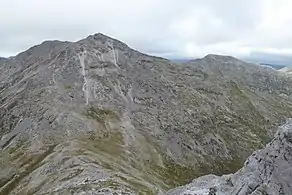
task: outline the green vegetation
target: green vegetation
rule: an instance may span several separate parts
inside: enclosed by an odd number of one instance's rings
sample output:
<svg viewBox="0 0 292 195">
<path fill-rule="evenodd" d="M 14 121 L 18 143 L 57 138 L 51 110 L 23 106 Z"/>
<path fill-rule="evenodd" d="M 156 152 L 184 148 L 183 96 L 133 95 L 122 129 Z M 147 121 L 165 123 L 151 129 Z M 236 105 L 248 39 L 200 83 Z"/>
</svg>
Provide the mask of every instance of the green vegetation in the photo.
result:
<svg viewBox="0 0 292 195">
<path fill-rule="evenodd" d="M 145 186 L 142 182 L 136 179 L 132 178 L 128 178 L 121 176 L 116 176 L 119 178 L 127 184 L 130 185 L 128 186 L 134 190 L 136 189 L 136 192 L 140 195 L 156 195 L 157 193 L 157 191 L 156 190 L 152 190 L 148 188 L 150 187 Z"/>
<path fill-rule="evenodd" d="M 67 89 L 72 89 L 73 88 L 72 85 L 66 84 L 68 85 L 64 85 L 64 88 Z"/>
<path fill-rule="evenodd" d="M 20 181 L 34 170 L 39 167 L 41 162 L 50 154 L 52 153 L 55 147 L 55 145 L 51 145 L 44 148 L 43 147 L 43 151 L 41 151 L 37 154 L 31 154 L 23 152 L 23 153 L 20 151 L 25 151 L 24 148 L 20 148 L 16 149 L 14 148 L 9 151 L 10 153 L 14 151 L 16 153 L 16 150 L 20 150 L 18 152 L 23 155 L 16 154 L 16 155 L 20 164 L 15 168 L 19 169 L 18 173 L 11 176 L 10 178 L 0 181 L 2 187 L 0 190 L 0 194 L 8 194 L 14 189 L 15 189 Z M 13 160 L 15 157 L 13 154 L 12 156 Z"/>
<path fill-rule="evenodd" d="M 100 107 L 94 107 L 92 106 L 88 108 L 87 107 L 85 115 L 97 121 L 98 122 L 103 123 L 107 120 L 112 120 L 110 119 L 118 120 L 119 118 L 118 116 L 114 111 L 106 109 L 98 108 Z"/>
<path fill-rule="evenodd" d="M 197 176 L 201 175 L 199 170 L 195 169 L 191 166 L 187 166 L 178 164 L 168 157 L 165 157 L 164 162 L 164 167 L 159 166 L 153 163 L 148 163 L 149 168 L 153 170 L 157 175 L 157 176 L 162 182 L 166 184 L 167 188 L 164 189 L 168 189 L 166 190 L 183 185 L 189 183 L 191 180 Z"/>
<path fill-rule="evenodd" d="M 188 183 L 197 177 L 208 174 L 215 174 L 220 175 L 234 172 L 241 168 L 245 159 L 242 157 L 252 150 L 260 148 L 263 144 L 270 140 L 266 130 L 266 121 L 252 100 L 250 92 L 232 81 L 230 83 L 230 95 L 224 106 L 214 109 L 211 114 L 204 111 L 195 116 L 199 122 L 202 129 L 198 132 L 192 131 L 188 129 L 186 136 L 190 136 L 195 140 L 202 143 L 204 142 L 205 135 L 212 133 L 217 134 L 224 140 L 227 148 L 229 157 L 221 158 L 215 155 L 205 156 L 196 164 L 179 164 L 176 159 L 170 156 L 160 141 L 146 133 L 126 143 L 127 138 L 123 129 L 119 129 L 120 125 L 121 127 L 119 114 L 115 111 L 95 106 L 89 106 L 83 113 L 88 119 L 92 119 L 101 124 L 96 127 L 89 136 L 87 135 L 69 140 L 77 144 L 68 155 L 84 157 L 94 165 L 100 167 L 107 172 L 113 175 L 111 179 L 99 183 L 100 188 L 117 190 L 127 188 L 138 194 L 157 194 L 159 190 L 168 190 Z M 5 152 L 12 155 L 8 158 L 18 162 L 17 166 L 20 170 L 17 178 L 14 174 L 4 179 L 0 180 L 0 193 L 8 194 L 18 185 L 20 181 L 36 168 L 41 165 L 42 160 L 54 150 L 53 146 L 36 155 L 26 154 L 26 149 L 21 146 L 17 147 L 9 147 Z M 167 125 L 175 126 L 176 133 L 186 133 L 185 131 L 187 126 L 180 124 L 176 115 L 168 115 L 168 121 Z M 207 101 L 204 96 L 197 96 L 199 97 L 186 100 L 193 106 L 199 106 Z M 60 181 L 64 182 L 72 179 L 82 173 L 82 169 L 76 166 L 75 171 L 69 176 L 63 177 Z M 197 89 L 200 93 L 214 96 L 221 95 L 211 90 Z M 37 186 L 22 192 L 24 194 L 35 194 L 41 186 Z M 89 184 L 82 185 L 70 190 L 75 191 L 82 189 L 89 190 L 93 187 Z M 108 122 L 116 122 L 116 127 L 109 128 Z M 274 103 L 281 108 L 283 105 Z M 240 142 L 240 147 L 235 145 Z M 209 103 L 209 107 L 214 106 Z M 227 112 L 228 108 L 232 112 Z M 187 160 L 187 155 L 183 154 Z M 191 161 L 184 160 L 186 163 Z"/>
<path fill-rule="evenodd" d="M 170 158 L 158 152 L 162 152 L 158 145 L 155 143 L 151 143 L 147 142 L 143 147 L 147 147 L 147 144 L 152 145 L 156 145 L 158 150 L 152 152 L 157 153 L 152 155 L 153 159 L 145 160 L 140 151 L 131 146 L 125 147 L 122 134 L 118 131 L 112 133 L 101 139 L 93 140 L 87 138 L 79 140 L 80 147 L 83 151 L 76 151 L 74 155 L 84 155 L 92 157 L 95 160 L 91 163 L 97 164 L 111 172 L 117 173 L 116 176 L 122 180 L 120 181 L 115 181 L 121 186 L 127 184 L 127 186 L 138 194 L 157 194 L 157 189 L 161 189 L 168 190 L 174 187 L 188 183 L 195 177 L 203 174 L 203 172 L 192 168 L 192 167 L 181 165 L 175 162 Z M 154 155 L 160 155 L 164 156 L 162 165 L 158 165 Z"/>
<path fill-rule="evenodd" d="M 230 81 L 231 89 L 231 94 L 233 97 L 236 96 L 243 98 L 247 98 L 246 97 L 244 93 L 239 87 L 236 82 L 232 81 Z"/>
</svg>

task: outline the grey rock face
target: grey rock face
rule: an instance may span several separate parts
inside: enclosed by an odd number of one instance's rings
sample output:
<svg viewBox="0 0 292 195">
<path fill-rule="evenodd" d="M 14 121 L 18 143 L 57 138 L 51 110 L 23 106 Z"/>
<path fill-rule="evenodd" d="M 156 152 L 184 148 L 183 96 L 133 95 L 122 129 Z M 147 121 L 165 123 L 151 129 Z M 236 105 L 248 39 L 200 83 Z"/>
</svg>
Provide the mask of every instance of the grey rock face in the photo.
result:
<svg viewBox="0 0 292 195">
<path fill-rule="evenodd" d="M 292 119 L 285 124 L 286 125 L 281 126 L 275 135 L 274 139 L 264 148 L 253 153 L 246 161 L 243 168 L 234 174 L 221 176 L 210 175 L 204 176 L 194 180 L 191 184 L 178 188 L 167 193 L 167 194 L 172 195 L 194 194 L 199 195 L 211 194 L 218 195 L 243 195 L 247 194 L 256 195 L 260 194 L 273 195 L 281 195 L 279 194 L 287 195 L 292 194 L 292 185 L 291 187 L 292 175 Z"/>
<path fill-rule="evenodd" d="M 5 61 L 0 67 L 0 145 L 1 149 L 0 162 L 0 194 L 140 194 L 158 194 L 180 185 L 186 184 L 196 177 L 210 173 L 223 174 L 237 171 L 242 165 L 246 157 L 269 141 L 276 130 L 276 126 L 292 116 L 292 103 L 291 99 L 292 85 L 291 78 L 284 77 L 279 72 L 243 62 L 231 57 L 209 55 L 205 58 L 182 65 L 174 64 L 168 60 L 143 54 L 130 48 L 126 44 L 101 34 L 95 34 L 77 42 L 47 41 Z"/>
</svg>

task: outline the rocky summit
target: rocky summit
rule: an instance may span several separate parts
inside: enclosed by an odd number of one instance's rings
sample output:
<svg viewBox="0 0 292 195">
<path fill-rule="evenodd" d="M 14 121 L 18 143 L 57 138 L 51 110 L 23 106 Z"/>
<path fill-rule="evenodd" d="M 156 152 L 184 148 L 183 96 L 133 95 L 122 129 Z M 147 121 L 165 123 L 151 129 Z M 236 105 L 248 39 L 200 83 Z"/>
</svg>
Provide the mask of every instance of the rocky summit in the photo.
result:
<svg viewBox="0 0 292 195">
<path fill-rule="evenodd" d="M 228 56 L 209 55 L 203 58 L 182 64 L 177 64 L 165 59 L 144 54 L 132 49 L 122 42 L 99 33 L 76 42 L 46 41 L 15 56 L 0 61 L 0 195 L 17 194 L 23 195 L 86 194 L 164 194 L 169 190 L 188 183 L 197 177 L 210 174 L 222 175 L 236 172 L 242 167 L 245 159 L 272 139 L 277 127 L 292 117 L 292 79 L 273 69 L 244 62 Z"/>
</svg>

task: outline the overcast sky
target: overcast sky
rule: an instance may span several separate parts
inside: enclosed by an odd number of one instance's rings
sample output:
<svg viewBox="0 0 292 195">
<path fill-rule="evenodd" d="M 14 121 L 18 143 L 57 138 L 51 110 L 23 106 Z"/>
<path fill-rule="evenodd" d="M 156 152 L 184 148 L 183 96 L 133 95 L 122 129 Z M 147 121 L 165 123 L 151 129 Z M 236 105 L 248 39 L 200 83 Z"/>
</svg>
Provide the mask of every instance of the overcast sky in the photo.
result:
<svg viewBox="0 0 292 195">
<path fill-rule="evenodd" d="M 94 33 L 101 32 L 125 42 L 132 47 L 141 51 L 148 53 L 171 58 L 193 57 L 201 57 L 209 53 L 233 55 L 237 57 L 245 57 L 254 56 L 258 53 L 273 56 L 292 56 L 292 0 L 286 0 L 0 0 L 0 56 L 8 56 L 13 55 L 45 40 L 52 39 L 76 41 Z"/>
</svg>

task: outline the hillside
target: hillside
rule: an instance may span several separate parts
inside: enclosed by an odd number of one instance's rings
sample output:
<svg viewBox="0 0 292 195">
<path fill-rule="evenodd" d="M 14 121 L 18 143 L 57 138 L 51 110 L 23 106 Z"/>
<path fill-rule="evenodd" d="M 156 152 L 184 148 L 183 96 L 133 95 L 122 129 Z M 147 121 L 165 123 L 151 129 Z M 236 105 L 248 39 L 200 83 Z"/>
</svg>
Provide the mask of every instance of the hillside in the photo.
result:
<svg viewBox="0 0 292 195">
<path fill-rule="evenodd" d="M 179 65 L 162 58 L 146 55 L 130 48 L 124 43 L 99 33 L 76 42 L 47 41 L 4 61 L 0 67 L 0 146 L 1 150 L 0 161 L 0 194 L 79 194 L 83 191 L 87 194 L 154 194 L 163 193 L 172 188 L 188 183 L 196 177 L 208 174 L 224 174 L 237 171 L 243 164 L 244 160 L 255 150 L 264 146 L 272 137 L 277 127 L 292 116 L 292 80 L 273 69 L 246 63 L 232 57 L 225 56 L 209 55 L 204 58 Z"/>
<path fill-rule="evenodd" d="M 245 162 L 244 167 L 234 174 L 224 175 L 220 177 L 213 175 L 209 175 L 198 178 L 188 185 L 178 188 L 167 193 L 169 195 L 191 194 L 202 195 L 208 194 L 217 195 L 222 195 L 253 194 L 251 195 L 262 194 L 268 195 L 277 194 L 283 194 L 287 195 L 291 194 L 292 190 L 290 185 L 291 181 L 292 149 L 292 122 L 291 118 L 285 125 L 281 126 L 275 135 L 274 139 L 262 149 L 254 152 Z"/>
</svg>

